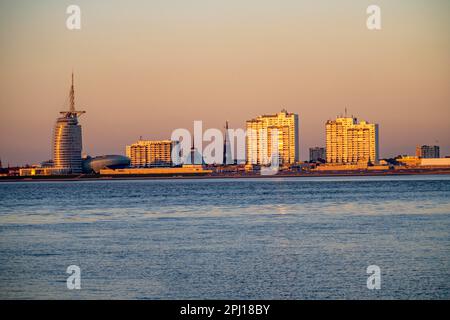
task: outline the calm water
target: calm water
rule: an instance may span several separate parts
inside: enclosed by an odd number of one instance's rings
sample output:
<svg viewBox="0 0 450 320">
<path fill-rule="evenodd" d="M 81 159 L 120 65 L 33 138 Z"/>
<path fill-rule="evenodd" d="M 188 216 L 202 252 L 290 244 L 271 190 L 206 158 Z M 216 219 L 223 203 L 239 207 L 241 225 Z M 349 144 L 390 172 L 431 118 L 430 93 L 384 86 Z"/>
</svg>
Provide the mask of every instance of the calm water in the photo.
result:
<svg viewBox="0 0 450 320">
<path fill-rule="evenodd" d="M 381 299 L 401 298 L 450 299 L 450 176 L 416 176 L 414 177 L 308 178 L 236 180 L 164 180 L 0 183 L 0 298 L 40 299 L 44 298 L 157 299 L 180 299 L 213 298 L 236 299 Z M 73 264 L 81 267 L 81 290 L 67 290 L 66 285 L 66 267 Z M 381 267 L 382 290 L 368 290 L 366 269 L 370 264 Z"/>
</svg>

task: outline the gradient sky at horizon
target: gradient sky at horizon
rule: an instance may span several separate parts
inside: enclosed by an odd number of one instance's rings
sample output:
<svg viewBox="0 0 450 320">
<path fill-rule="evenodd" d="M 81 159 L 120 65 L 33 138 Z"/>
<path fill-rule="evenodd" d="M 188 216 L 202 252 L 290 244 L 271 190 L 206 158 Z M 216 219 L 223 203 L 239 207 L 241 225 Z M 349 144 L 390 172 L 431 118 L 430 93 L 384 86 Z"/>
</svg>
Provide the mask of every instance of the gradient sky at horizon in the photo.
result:
<svg viewBox="0 0 450 320">
<path fill-rule="evenodd" d="M 230 127 L 244 128 L 245 121 L 261 114 L 275 113 L 283 108 L 299 114 L 301 159 L 308 160 L 308 147 L 325 145 L 325 121 L 343 113 L 345 108 L 357 118 L 380 124 L 380 157 L 413 154 L 417 144 L 437 144 L 441 146 L 441 156 L 450 155 L 450 35 L 450 1 L 446 0 L 341 0 L 302 1 L 298 0 L 244 0 L 78 1 L 45 0 L 39 1 L 1 0 L 0 6 L 0 157 L 4 166 L 39 162 L 51 158 L 51 134 L 58 112 L 67 107 L 71 70 L 75 71 L 76 105 L 87 112 L 82 118 L 84 151 L 92 155 L 111 154 L 124 154 L 126 146 L 141 137 L 148 139 L 167 139 L 175 128 L 186 128 L 192 131 L 194 120 L 203 120 L 204 128 L 223 128 L 225 120 L 230 120 Z M 382 31 L 369 31 L 366 27 L 366 7 L 375 3 L 382 8 Z M 72 32 L 66 28 L 66 7 L 71 4 L 79 4 L 82 14 L 82 30 Z"/>
</svg>

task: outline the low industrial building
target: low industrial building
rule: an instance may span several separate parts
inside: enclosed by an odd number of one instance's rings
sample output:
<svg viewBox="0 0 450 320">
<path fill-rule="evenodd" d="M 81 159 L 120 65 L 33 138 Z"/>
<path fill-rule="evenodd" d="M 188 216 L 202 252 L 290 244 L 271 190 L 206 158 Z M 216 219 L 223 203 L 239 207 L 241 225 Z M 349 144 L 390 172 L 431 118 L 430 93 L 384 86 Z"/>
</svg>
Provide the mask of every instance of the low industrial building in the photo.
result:
<svg viewBox="0 0 450 320">
<path fill-rule="evenodd" d="M 419 157 L 415 156 L 404 156 L 396 158 L 396 161 L 401 164 L 408 167 L 416 167 L 420 165 L 421 161 L 421 160 Z"/>
<path fill-rule="evenodd" d="M 365 162 L 359 162 L 361 163 L 351 164 L 334 164 L 330 163 L 319 165 L 314 169 L 310 169 L 313 171 L 338 171 L 359 170 L 365 170 L 368 168 L 368 164 Z"/>
<path fill-rule="evenodd" d="M 450 158 L 423 158 L 422 160 L 421 158 L 420 165 L 422 167 L 449 167 L 450 165 Z"/>
<path fill-rule="evenodd" d="M 60 175 L 68 175 L 72 173 L 72 170 L 69 168 L 62 168 L 36 167 L 32 167 L 30 168 L 20 168 L 19 171 L 19 175 L 22 176 L 41 176 Z"/>
<path fill-rule="evenodd" d="M 157 175 L 165 176 L 169 175 L 173 176 L 180 175 L 203 175 L 210 174 L 214 171 L 205 169 L 200 165 L 185 165 L 181 167 L 165 167 L 143 168 L 134 168 L 112 169 L 101 169 L 100 172 L 101 175 L 150 175 L 159 176 Z"/>
<path fill-rule="evenodd" d="M 450 158 L 420 158 L 416 156 L 405 156 L 395 159 L 400 163 L 407 167 L 415 168 L 416 167 L 449 167 L 450 165 Z"/>
</svg>

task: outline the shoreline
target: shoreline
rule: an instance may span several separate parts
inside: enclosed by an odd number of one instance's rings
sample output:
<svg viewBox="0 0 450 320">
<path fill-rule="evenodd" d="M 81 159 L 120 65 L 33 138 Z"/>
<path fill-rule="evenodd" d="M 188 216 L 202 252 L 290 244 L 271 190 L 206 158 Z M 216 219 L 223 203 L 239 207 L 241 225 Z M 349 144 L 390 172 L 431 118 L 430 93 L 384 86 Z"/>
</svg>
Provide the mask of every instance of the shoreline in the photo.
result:
<svg viewBox="0 0 450 320">
<path fill-rule="evenodd" d="M 243 179 L 266 178 L 304 178 L 327 177 L 335 177 L 386 176 L 400 176 L 423 175 L 450 175 L 450 168 L 446 169 L 426 169 L 416 170 L 412 169 L 392 171 L 380 172 L 355 171 L 335 172 L 319 172 L 297 173 L 281 173 L 274 175 L 248 174 L 235 174 L 191 175 L 116 175 L 118 176 L 106 175 L 102 176 L 98 175 L 57 176 L 30 176 L 18 177 L 14 176 L 8 177 L 0 177 L 0 182 L 33 182 L 56 181 L 89 181 L 132 180 L 158 180 L 199 179 Z"/>
</svg>

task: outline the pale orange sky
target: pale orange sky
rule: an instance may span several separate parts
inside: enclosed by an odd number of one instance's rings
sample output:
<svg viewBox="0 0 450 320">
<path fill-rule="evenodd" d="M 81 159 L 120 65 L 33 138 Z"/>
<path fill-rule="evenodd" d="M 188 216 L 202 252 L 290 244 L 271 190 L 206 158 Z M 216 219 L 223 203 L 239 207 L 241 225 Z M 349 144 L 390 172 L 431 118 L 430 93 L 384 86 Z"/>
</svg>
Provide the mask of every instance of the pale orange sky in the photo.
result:
<svg viewBox="0 0 450 320">
<path fill-rule="evenodd" d="M 193 120 L 204 120 L 204 127 L 222 128 L 226 119 L 233 128 L 244 128 L 246 120 L 261 114 L 278 112 L 282 107 L 299 114 L 301 159 L 307 160 L 309 146 L 325 146 L 325 120 L 334 118 L 347 107 L 350 115 L 379 124 L 381 157 L 413 153 L 417 144 L 440 144 L 442 155 L 450 155 L 450 36 L 450 4 L 449 0 L 345 1 L 256 0 L 72 1 L 10 1 L 0 2 L 0 158 L 4 165 L 34 163 L 51 158 L 51 138 L 53 125 L 67 98 L 72 67 L 75 71 L 76 104 L 88 113 L 82 116 L 84 151 L 92 155 L 124 154 L 126 145 L 142 137 L 149 139 L 167 139 L 175 127 L 192 130 Z M 371 4 L 380 5 L 382 12 L 382 31 L 369 31 L 366 27 L 366 7 Z M 82 30 L 72 32 L 66 28 L 66 6 L 78 3 L 82 13 Z"/>
</svg>

